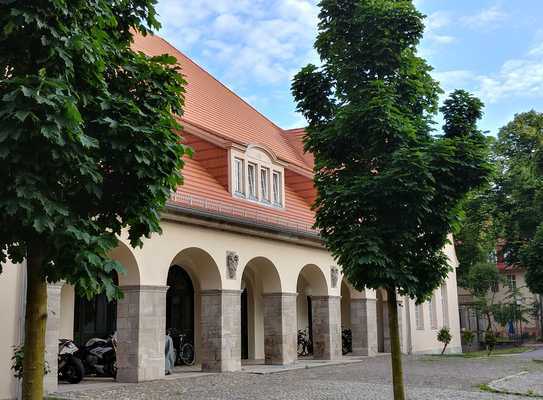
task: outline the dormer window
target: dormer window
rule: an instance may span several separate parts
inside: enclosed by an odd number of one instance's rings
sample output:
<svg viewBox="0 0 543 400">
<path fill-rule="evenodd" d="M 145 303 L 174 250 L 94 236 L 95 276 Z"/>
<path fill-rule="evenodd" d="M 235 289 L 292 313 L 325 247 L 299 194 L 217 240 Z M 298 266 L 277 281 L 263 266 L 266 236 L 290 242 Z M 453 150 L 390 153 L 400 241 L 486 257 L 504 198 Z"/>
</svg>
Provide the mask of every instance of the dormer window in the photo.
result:
<svg viewBox="0 0 543 400">
<path fill-rule="evenodd" d="M 245 153 L 236 149 L 231 149 L 231 175 L 230 182 L 231 192 L 234 196 L 261 203 L 267 205 L 282 208 L 284 196 L 283 167 L 275 163 L 267 152 L 255 147 L 250 146 Z"/>
</svg>

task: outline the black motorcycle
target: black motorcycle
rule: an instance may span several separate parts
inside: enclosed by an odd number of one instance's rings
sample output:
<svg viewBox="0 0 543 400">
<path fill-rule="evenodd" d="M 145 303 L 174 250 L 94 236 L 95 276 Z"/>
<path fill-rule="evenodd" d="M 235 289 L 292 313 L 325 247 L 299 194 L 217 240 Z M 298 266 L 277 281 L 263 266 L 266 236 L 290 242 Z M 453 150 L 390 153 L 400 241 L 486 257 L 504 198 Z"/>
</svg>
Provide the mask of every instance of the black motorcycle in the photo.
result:
<svg viewBox="0 0 543 400">
<path fill-rule="evenodd" d="M 59 380 L 67 381 L 72 384 L 79 383 L 83 378 L 85 374 L 84 365 L 77 355 L 79 350 L 73 341 L 68 339 L 59 339 L 58 364 L 58 376 Z"/>
<path fill-rule="evenodd" d="M 351 329 L 342 329 L 342 354 L 345 355 L 352 352 L 352 333 Z"/>
<path fill-rule="evenodd" d="M 86 374 L 104 377 L 116 377 L 117 370 L 116 359 L 116 340 L 114 335 L 107 339 L 93 338 L 88 341 L 85 345 L 80 348 L 78 355 L 83 362 Z"/>
</svg>

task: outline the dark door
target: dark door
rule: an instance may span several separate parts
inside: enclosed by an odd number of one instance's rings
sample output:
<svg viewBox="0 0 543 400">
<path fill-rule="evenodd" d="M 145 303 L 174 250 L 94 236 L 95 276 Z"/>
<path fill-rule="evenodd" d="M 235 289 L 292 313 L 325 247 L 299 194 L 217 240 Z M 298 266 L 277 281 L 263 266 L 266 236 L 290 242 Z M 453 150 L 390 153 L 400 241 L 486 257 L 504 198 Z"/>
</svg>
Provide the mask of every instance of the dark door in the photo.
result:
<svg viewBox="0 0 543 400">
<path fill-rule="evenodd" d="M 194 290 L 191 279 L 187 272 L 181 267 L 175 265 L 170 268 L 168 275 L 167 284 L 169 287 L 166 296 L 166 329 L 170 329 L 174 338 L 174 342 L 178 339 L 178 335 L 182 334 L 186 335 L 188 340 L 192 342 L 194 338 Z"/>
<path fill-rule="evenodd" d="M 242 291 L 241 298 L 241 359 L 248 359 L 248 310 L 247 303 L 248 305 L 248 300 L 247 287 Z"/>
<path fill-rule="evenodd" d="M 108 301 L 106 294 L 100 294 L 89 300 L 76 294 L 74 308 L 74 341 L 80 345 L 84 345 L 90 338 L 101 338 L 105 339 L 114 333 L 116 329 L 117 301 Z M 116 273 L 113 279 L 116 285 L 118 280 Z"/>
<path fill-rule="evenodd" d="M 309 339 L 312 344 L 313 342 L 313 330 L 312 319 L 313 321 L 312 314 L 312 301 L 310 296 L 307 296 L 307 300 L 308 314 L 307 312 L 308 318 L 308 327 Z"/>
</svg>

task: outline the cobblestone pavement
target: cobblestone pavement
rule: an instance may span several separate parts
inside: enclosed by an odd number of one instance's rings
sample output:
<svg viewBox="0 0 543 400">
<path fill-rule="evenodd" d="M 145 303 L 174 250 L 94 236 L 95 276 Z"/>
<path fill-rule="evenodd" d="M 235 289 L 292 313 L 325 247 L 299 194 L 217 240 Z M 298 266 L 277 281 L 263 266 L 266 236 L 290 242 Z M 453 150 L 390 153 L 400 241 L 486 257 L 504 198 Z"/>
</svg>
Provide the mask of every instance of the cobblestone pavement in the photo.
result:
<svg viewBox="0 0 543 400">
<path fill-rule="evenodd" d="M 344 399 L 385 400 L 392 399 L 392 392 L 390 384 L 390 358 L 385 356 L 367 359 L 355 364 L 332 366 L 261 375 L 242 373 L 229 373 L 128 385 L 120 385 L 99 389 L 89 389 L 82 392 L 68 392 L 62 394 L 62 398 L 94 400 L 154 399 L 167 400 L 174 399 L 239 400 L 290 399 L 297 400 Z M 514 356 L 485 359 L 466 359 L 459 357 L 418 356 L 404 358 L 404 365 L 409 399 L 432 400 L 511 399 L 522 399 L 528 397 L 503 395 L 479 391 L 479 386 L 500 378 L 526 371 L 533 373 L 543 373 L 543 365 L 524 358 Z"/>
</svg>

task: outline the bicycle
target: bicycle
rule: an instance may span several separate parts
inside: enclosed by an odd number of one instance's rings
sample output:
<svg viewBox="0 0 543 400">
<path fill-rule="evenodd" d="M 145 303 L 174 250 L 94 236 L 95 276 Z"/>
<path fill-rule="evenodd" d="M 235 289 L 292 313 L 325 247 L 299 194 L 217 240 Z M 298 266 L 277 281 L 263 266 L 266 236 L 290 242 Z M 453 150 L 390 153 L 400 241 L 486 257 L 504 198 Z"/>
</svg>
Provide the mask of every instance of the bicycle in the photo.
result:
<svg viewBox="0 0 543 400">
<path fill-rule="evenodd" d="M 186 365 L 190 366 L 194 365 L 195 361 L 195 356 L 194 347 L 192 343 L 188 340 L 188 335 L 184 334 L 178 334 L 178 346 L 176 350 L 176 360 L 175 365 Z"/>
<path fill-rule="evenodd" d="M 298 330 L 297 350 L 297 354 L 299 357 L 303 356 L 307 356 L 313 353 L 312 345 L 307 328 L 306 329 L 302 329 Z"/>
</svg>

